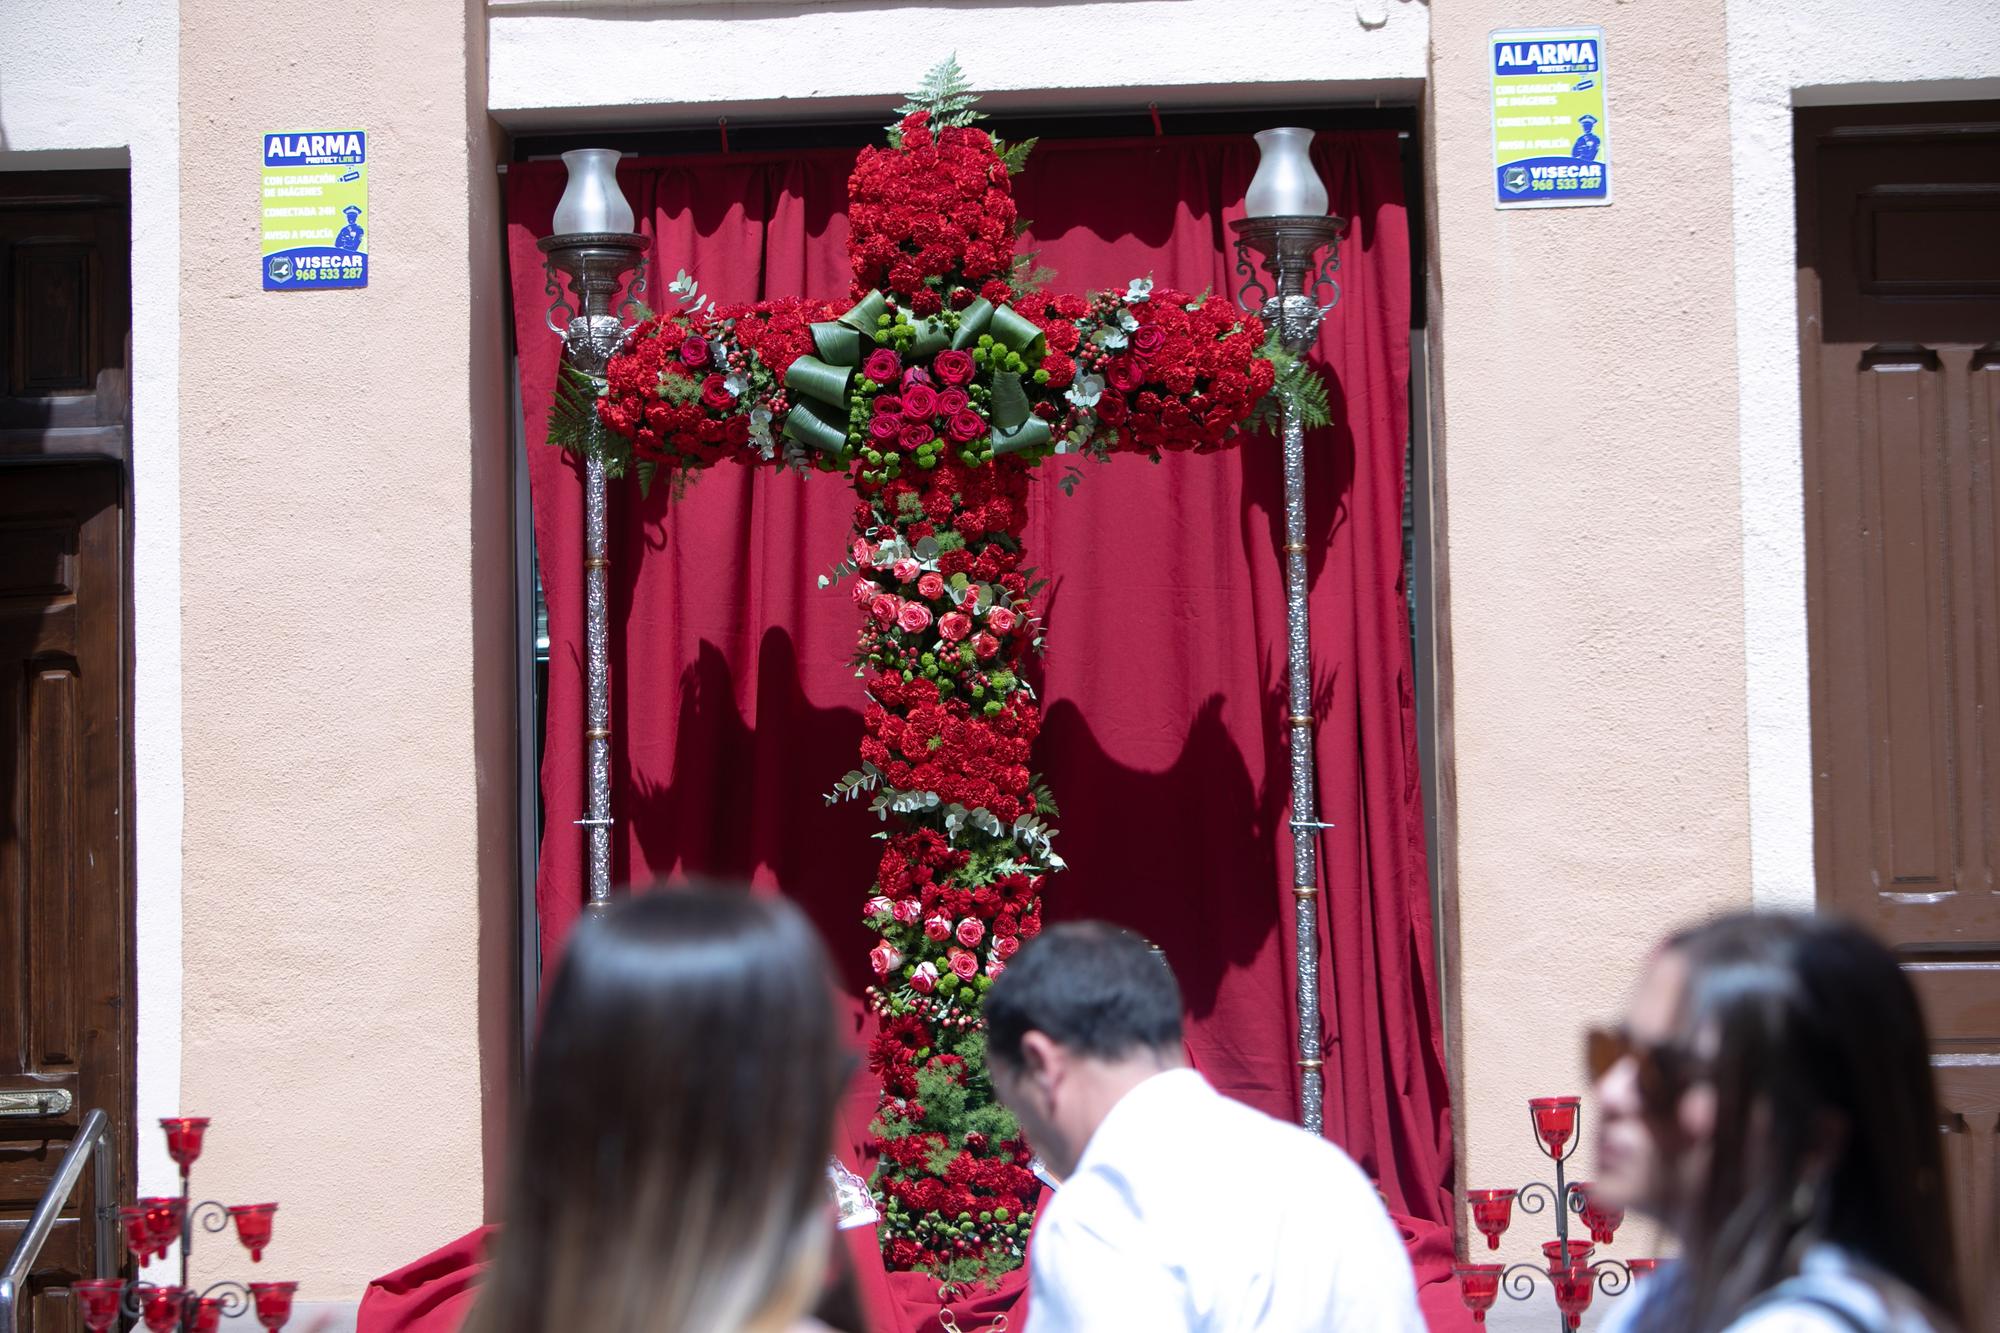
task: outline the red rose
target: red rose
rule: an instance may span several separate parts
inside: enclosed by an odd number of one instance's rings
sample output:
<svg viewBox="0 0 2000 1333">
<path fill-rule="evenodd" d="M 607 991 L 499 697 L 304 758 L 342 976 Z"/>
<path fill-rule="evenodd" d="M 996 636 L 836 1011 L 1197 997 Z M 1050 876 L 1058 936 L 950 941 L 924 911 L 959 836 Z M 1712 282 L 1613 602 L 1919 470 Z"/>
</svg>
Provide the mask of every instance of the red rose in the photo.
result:
<svg viewBox="0 0 2000 1333">
<path fill-rule="evenodd" d="M 979 973 L 979 965 L 975 956 L 963 950 L 953 949 L 949 956 L 949 965 L 953 973 L 962 981 L 971 981 Z"/>
<path fill-rule="evenodd" d="M 948 349 L 937 354 L 932 363 L 932 368 L 938 379 L 946 385 L 957 386 L 967 384 L 975 374 L 975 364 L 970 353 L 957 349 Z"/>
<path fill-rule="evenodd" d="M 868 433 L 872 440 L 884 445 L 893 445 L 899 438 L 905 422 L 899 417 L 886 415 L 878 415 L 869 422 Z"/>
<path fill-rule="evenodd" d="M 701 395 L 701 401 L 704 406 L 715 411 L 729 411 L 735 404 L 735 398 L 726 387 L 723 375 L 712 373 L 704 380 Z"/>
<path fill-rule="evenodd" d="M 699 368 L 708 364 L 710 359 L 710 348 L 706 340 L 698 336 L 690 335 L 682 341 L 679 350 L 679 358 L 684 365 L 691 368 Z"/>
<path fill-rule="evenodd" d="M 934 572 L 923 574 L 918 581 L 918 593 L 926 599 L 935 600 L 944 596 L 945 584 L 941 576 Z"/>
<path fill-rule="evenodd" d="M 949 388 L 939 393 L 937 413 L 940 417 L 947 418 L 967 409 L 969 405 L 969 396 L 963 388 Z"/>
<path fill-rule="evenodd" d="M 943 638 L 951 642 L 957 642 L 964 639 L 971 632 L 971 621 L 965 614 L 957 612 L 945 614 L 938 622 L 939 631 Z"/>
<path fill-rule="evenodd" d="M 1154 325 L 1144 325 L 1130 335 L 1130 345 L 1134 353 L 1140 357 L 1149 358 L 1157 354 L 1166 341 L 1166 333 Z"/>
<path fill-rule="evenodd" d="M 919 602 L 910 601 L 902 604 L 896 613 L 896 623 L 905 633 L 917 633 L 927 628 L 932 622 L 931 612 Z"/>
<path fill-rule="evenodd" d="M 958 922 L 955 932 L 956 938 L 969 949 L 977 945 L 984 936 L 984 927 L 981 921 L 973 917 L 966 917 Z"/>
<path fill-rule="evenodd" d="M 973 641 L 975 656 L 982 661 L 990 660 L 998 654 L 1000 644 L 992 635 L 982 632 L 975 637 Z"/>
<path fill-rule="evenodd" d="M 951 416 L 945 426 L 945 433 L 950 440 L 961 445 L 970 443 L 983 437 L 986 433 L 986 424 L 977 413 L 968 408 Z"/>
<path fill-rule="evenodd" d="M 1114 388 L 1122 392 L 1127 392 L 1137 388 L 1145 379 L 1144 367 L 1135 359 L 1126 355 L 1108 361 L 1103 368 L 1107 382 Z"/>
<path fill-rule="evenodd" d="M 902 395 L 904 412 L 909 418 L 928 419 L 937 412 L 939 395 L 935 389 L 925 383 L 907 386 Z"/>
<path fill-rule="evenodd" d="M 906 395 L 912 387 L 919 386 L 934 387 L 930 374 L 922 366 L 910 366 L 903 373 L 901 388 Z"/>
<path fill-rule="evenodd" d="M 879 383 L 889 383 L 897 378 L 902 369 L 900 356 L 894 350 L 887 348 L 877 348 L 867 359 L 864 365 L 864 374 L 869 378 Z"/>
<path fill-rule="evenodd" d="M 1109 395 L 1101 397 L 1095 408 L 1098 418 L 1105 424 L 1115 426 L 1123 423 L 1128 418 L 1128 406 L 1123 398 Z"/>
<path fill-rule="evenodd" d="M 906 421 L 899 435 L 899 443 L 904 450 L 912 452 L 929 443 L 935 433 L 929 425 Z"/>
</svg>

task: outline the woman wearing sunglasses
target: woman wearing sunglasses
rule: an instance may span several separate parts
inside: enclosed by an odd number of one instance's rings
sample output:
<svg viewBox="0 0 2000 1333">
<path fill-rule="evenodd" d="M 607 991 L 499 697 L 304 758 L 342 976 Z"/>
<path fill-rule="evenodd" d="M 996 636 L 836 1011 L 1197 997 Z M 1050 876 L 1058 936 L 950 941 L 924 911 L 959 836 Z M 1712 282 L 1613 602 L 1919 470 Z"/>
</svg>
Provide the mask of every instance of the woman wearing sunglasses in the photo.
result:
<svg viewBox="0 0 2000 1333">
<path fill-rule="evenodd" d="M 1682 1258 L 1639 1285 L 1604 1329 L 1611 1333 L 1939 1333 L 1962 1318 L 1941 1164 L 1940 1131 L 1922 1020 L 1913 992 L 1890 952 L 1858 928 L 1829 918 L 1743 915 L 1725 918 L 1673 937 L 1657 954 L 1638 989 L 1624 1028 L 1591 1034 L 1591 1065 L 1599 1101 L 1596 1189 L 1607 1204 L 1651 1213 L 1678 1237 Z"/>
</svg>

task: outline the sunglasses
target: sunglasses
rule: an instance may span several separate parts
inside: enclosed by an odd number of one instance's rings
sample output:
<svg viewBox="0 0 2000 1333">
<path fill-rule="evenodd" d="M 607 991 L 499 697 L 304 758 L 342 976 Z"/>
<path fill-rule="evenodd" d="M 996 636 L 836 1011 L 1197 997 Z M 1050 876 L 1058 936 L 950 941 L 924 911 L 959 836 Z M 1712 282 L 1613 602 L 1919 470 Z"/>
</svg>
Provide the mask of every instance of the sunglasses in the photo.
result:
<svg viewBox="0 0 2000 1333">
<path fill-rule="evenodd" d="M 1635 1062 L 1637 1088 L 1641 1103 L 1649 1112 L 1666 1113 L 1673 1109 L 1684 1092 L 1703 1077 L 1701 1063 L 1670 1045 L 1640 1042 L 1625 1027 L 1591 1029 L 1586 1036 L 1586 1063 L 1592 1083 L 1600 1082 L 1616 1065 L 1629 1058 Z"/>
</svg>

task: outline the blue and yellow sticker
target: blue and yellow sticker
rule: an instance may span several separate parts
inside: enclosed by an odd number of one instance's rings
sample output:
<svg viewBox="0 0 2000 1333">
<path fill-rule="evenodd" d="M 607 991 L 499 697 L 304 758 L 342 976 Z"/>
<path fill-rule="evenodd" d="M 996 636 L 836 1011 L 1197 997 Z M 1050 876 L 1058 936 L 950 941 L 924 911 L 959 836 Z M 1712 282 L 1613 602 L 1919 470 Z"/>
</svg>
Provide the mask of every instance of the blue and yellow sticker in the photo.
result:
<svg viewBox="0 0 2000 1333">
<path fill-rule="evenodd" d="M 366 287 L 368 279 L 368 211 L 366 133 L 360 130 L 316 130 L 263 135 L 261 284 L 265 290 L 313 290 Z"/>
<path fill-rule="evenodd" d="M 1493 116 L 1495 203 L 1498 208 L 1561 207 L 1603 205 L 1611 203 L 1611 138 L 1608 120 L 1603 28 L 1597 27 L 1494 30 L 1489 40 Z"/>
</svg>

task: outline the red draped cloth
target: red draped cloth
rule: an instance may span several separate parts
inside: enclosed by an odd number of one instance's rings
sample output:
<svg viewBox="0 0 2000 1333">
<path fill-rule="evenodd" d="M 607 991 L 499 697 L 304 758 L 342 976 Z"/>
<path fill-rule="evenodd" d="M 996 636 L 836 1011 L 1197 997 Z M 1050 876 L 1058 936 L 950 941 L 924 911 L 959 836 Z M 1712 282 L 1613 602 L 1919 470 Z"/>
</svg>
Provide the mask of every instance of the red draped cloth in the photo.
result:
<svg viewBox="0 0 2000 1333">
<path fill-rule="evenodd" d="M 1267 435 L 1221 455 L 1083 462 L 1073 495 L 1059 489 L 1065 459 L 1043 464 L 1023 543 L 1047 587 L 1046 718 L 1037 757 L 1061 807 L 1059 849 L 1072 868 L 1050 881 L 1046 918 L 1110 918 L 1163 946 L 1185 990 L 1192 1058 L 1219 1089 L 1282 1118 L 1297 1115 L 1280 446 Z M 1450 1285 L 1452 1159 L 1418 769 L 1401 540 L 1411 279 L 1402 167 L 1394 133 L 1320 133 L 1313 154 L 1350 231 L 1340 253 L 1341 297 L 1318 342 L 1337 424 L 1309 439 L 1310 564 L 1319 814 L 1325 821 L 1321 948 L 1326 1133 L 1370 1172 L 1405 1231 L 1434 1327 L 1470 1327 Z M 843 477 L 756 471 L 730 464 L 690 477 L 684 494 L 614 485 L 611 512 L 614 879 L 630 883 L 690 874 L 739 878 L 790 894 L 818 922 L 853 997 L 870 982 L 861 909 L 880 849 L 861 803 L 827 806 L 822 795 L 857 762 L 863 695 L 849 663 L 859 622 L 845 589 L 817 586 L 846 549 L 855 498 Z M 1164 288 L 1236 290 L 1226 223 L 1237 216 L 1258 154 L 1248 137 L 1061 141 L 1038 146 L 1014 189 L 1054 291 L 1113 288 L 1148 274 Z M 666 281 L 684 267 L 720 302 L 790 294 L 846 302 L 846 186 L 853 150 L 627 160 L 619 177 L 652 244 L 649 300 L 664 308 Z M 551 641 L 539 902 L 545 959 L 554 960 L 583 900 L 583 723 L 580 469 L 559 452 L 531 442 L 528 458 Z M 528 440 L 542 439 L 558 359 L 536 238 L 547 234 L 565 173 L 558 162 L 517 164 L 507 176 L 510 262 Z M 446 1332 L 462 1312 L 476 1235 L 377 1284 L 363 1308 L 362 1333 Z M 883 1329 L 937 1330 L 935 1285 L 918 1274 L 884 1275 L 870 1245 L 856 1244 Z M 865 1175 L 872 1087 L 854 1093 L 843 1156 Z M 1018 1299 L 1019 1274 L 998 1293 L 953 1307 L 967 1333 Z"/>
</svg>

